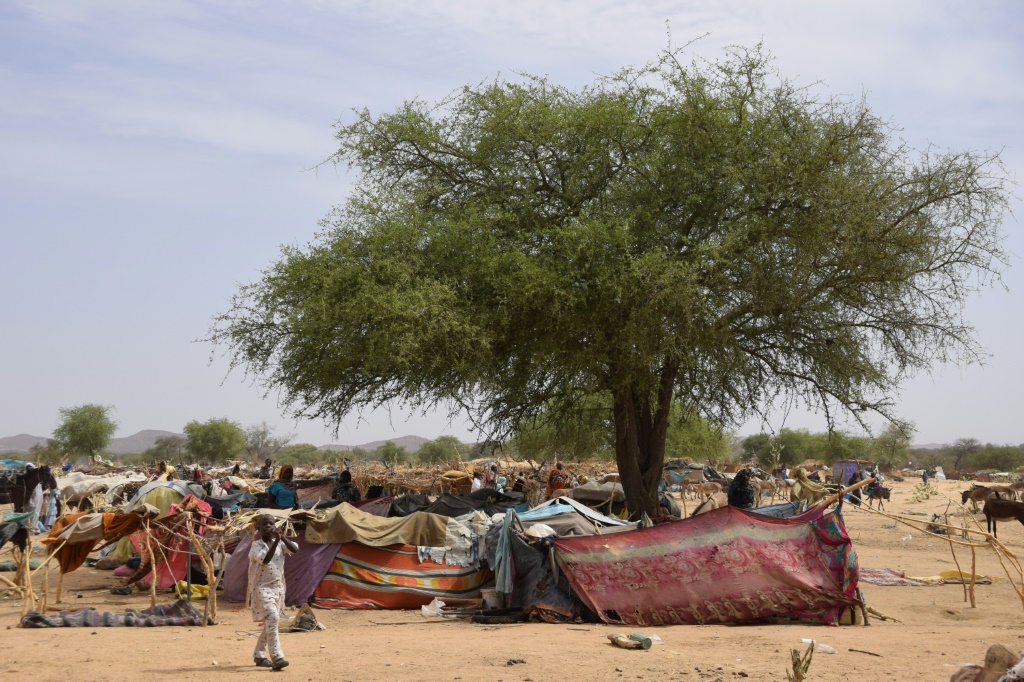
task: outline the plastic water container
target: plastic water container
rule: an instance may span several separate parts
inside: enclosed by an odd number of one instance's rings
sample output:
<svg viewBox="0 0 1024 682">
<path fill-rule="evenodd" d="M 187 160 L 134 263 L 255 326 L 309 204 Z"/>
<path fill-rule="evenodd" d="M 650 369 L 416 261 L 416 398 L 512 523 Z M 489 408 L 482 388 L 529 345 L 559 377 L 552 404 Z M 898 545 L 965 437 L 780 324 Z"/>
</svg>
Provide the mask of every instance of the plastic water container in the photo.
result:
<svg viewBox="0 0 1024 682">
<path fill-rule="evenodd" d="M 496 589 L 492 588 L 481 588 L 481 596 L 483 600 L 483 605 L 485 609 L 495 609 L 500 608 L 500 601 Z"/>
</svg>

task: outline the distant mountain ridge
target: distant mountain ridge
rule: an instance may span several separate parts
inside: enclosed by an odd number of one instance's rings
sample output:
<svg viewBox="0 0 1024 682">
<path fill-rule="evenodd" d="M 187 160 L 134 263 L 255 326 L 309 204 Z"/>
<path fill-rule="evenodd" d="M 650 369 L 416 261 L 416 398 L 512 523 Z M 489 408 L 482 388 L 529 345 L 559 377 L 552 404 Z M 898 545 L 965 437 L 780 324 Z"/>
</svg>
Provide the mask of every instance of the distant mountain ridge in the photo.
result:
<svg viewBox="0 0 1024 682">
<path fill-rule="evenodd" d="M 161 430 L 143 430 L 129 436 L 118 438 L 112 438 L 106 450 L 109 454 L 119 455 L 141 453 L 153 447 L 158 439 L 170 436 L 184 437 L 183 434 Z M 416 453 L 428 439 L 413 435 L 405 436 L 370 442 L 360 445 L 350 445 L 330 444 L 319 446 L 320 450 L 335 451 L 352 450 L 356 448 L 371 452 L 390 440 L 410 453 Z M 46 445 L 47 437 L 22 434 L 13 436 L 0 438 L 0 453 L 27 454 L 33 445 Z"/>
<path fill-rule="evenodd" d="M 365 444 L 352 446 L 348 445 L 330 444 L 320 446 L 319 449 L 332 451 L 351 450 L 358 448 L 368 452 L 372 452 L 389 441 L 411 453 L 417 452 L 423 444 L 429 440 L 425 438 L 413 435 L 405 436 L 370 442 Z"/>
</svg>

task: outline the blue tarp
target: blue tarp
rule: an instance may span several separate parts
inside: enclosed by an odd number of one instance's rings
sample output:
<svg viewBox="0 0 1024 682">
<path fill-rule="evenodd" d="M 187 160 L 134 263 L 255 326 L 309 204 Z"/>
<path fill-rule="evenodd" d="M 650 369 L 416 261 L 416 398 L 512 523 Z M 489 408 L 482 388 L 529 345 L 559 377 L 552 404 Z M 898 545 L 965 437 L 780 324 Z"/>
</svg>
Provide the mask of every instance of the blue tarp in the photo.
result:
<svg viewBox="0 0 1024 682">
<path fill-rule="evenodd" d="M 19 470 L 23 470 L 29 462 L 19 460 L 9 459 L 0 459 L 0 468 L 10 471 Z"/>
<path fill-rule="evenodd" d="M 800 513 L 804 510 L 804 504 L 795 502 L 788 502 L 779 504 L 752 508 L 748 510 L 754 512 L 778 518 L 788 518 L 796 515 Z"/>
</svg>

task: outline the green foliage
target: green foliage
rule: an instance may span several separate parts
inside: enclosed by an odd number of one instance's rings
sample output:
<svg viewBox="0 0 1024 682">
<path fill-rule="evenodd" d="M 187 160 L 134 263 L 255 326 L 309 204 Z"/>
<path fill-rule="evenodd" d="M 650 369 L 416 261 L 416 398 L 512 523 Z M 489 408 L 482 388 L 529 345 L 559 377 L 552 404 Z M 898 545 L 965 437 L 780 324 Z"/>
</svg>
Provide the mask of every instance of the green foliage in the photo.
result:
<svg viewBox="0 0 1024 682">
<path fill-rule="evenodd" d="M 118 424 L 109 417 L 114 407 L 95 404 L 86 404 L 76 407 L 59 409 L 59 423 L 53 434 L 53 439 L 66 454 L 73 457 L 84 456 L 92 458 L 106 447 Z"/>
<path fill-rule="evenodd" d="M 927 500 L 933 495 L 938 495 L 939 493 L 938 489 L 930 483 L 921 482 L 916 485 L 912 493 L 911 502 L 919 502 Z"/>
<path fill-rule="evenodd" d="M 48 439 L 45 445 L 36 444 L 31 446 L 28 452 L 28 460 L 33 462 L 38 466 L 63 464 L 67 457 L 66 453 L 61 443 L 53 439 Z"/>
<path fill-rule="evenodd" d="M 778 462 L 778 458 L 781 457 L 781 453 L 776 453 L 771 450 L 772 438 L 769 434 L 763 433 L 759 433 L 748 436 L 741 441 L 741 452 L 745 460 L 755 459 L 764 466 L 771 465 Z"/>
<path fill-rule="evenodd" d="M 399 446 L 389 440 L 375 450 L 373 456 L 374 460 L 383 462 L 391 465 L 407 463 L 411 461 L 410 455 L 403 446 Z"/>
<path fill-rule="evenodd" d="M 399 402 L 418 409 L 451 404 L 465 409 L 482 431 L 496 439 L 547 425 L 586 424 L 595 399 L 611 406 L 615 452 L 629 508 L 654 514 L 673 403 L 718 424 L 736 423 L 779 398 L 798 398 L 831 416 L 840 409 L 858 419 L 869 410 L 890 416 L 895 388 L 909 376 L 949 357 L 975 361 L 980 350 L 962 313 L 966 297 L 1000 274 L 1005 260 L 1000 227 L 1009 198 L 999 157 L 971 152 L 917 153 L 893 138 L 893 129 L 864 102 L 793 84 L 775 72 L 771 59 L 759 49 L 732 51 L 722 61 L 685 63 L 675 51 L 641 68 L 628 68 L 575 91 L 534 76 L 464 87 L 442 103 L 411 100 L 389 115 L 362 111 L 338 129 L 335 162 L 359 168 L 359 182 L 348 201 L 325 219 L 318 240 L 305 249 L 288 246 L 258 282 L 243 287 L 210 335 L 299 415 L 338 423 L 351 412 Z"/>
<path fill-rule="evenodd" d="M 360 447 L 356 447 L 346 452 L 345 456 L 349 457 L 352 462 L 361 462 L 373 460 L 373 454 Z"/>
<path fill-rule="evenodd" d="M 612 410 L 608 400 L 594 397 L 587 400 L 588 406 L 567 417 L 556 412 L 543 413 L 521 424 L 509 442 L 509 447 L 517 459 L 532 459 L 538 461 L 578 461 L 590 459 L 609 460 L 614 458 L 614 427 L 612 421 Z"/>
<path fill-rule="evenodd" d="M 462 451 L 464 460 L 469 461 L 487 457 L 494 458 L 507 456 L 511 457 L 515 456 L 515 452 L 502 446 L 500 442 L 486 439 L 476 443 L 469 449 Z"/>
<path fill-rule="evenodd" d="M 211 419 L 204 423 L 193 420 L 184 426 L 186 463 L 197 463 L 208 464 L 221 462 L 240 454 L 245 446 L 245 438 L 242 428 L 236 423 L 225 418 Z"/>
<path fill-rule="evenodd" d="M 902 422 L 889 423 L 885 428 L 874 440 L 871 450 L 871 458 L 879 463 L 897 467 L 904 465 L 908 460 L 911 441 L 914 431 L 913 424 Z"/>
<path fill-rule="evenodd" d="M 174 435 L 159 438 L 155 441 L 154 446 L 144 453 L 145 457 L 142 461 L 149 462 L 155 462 L 162 461 L 170 463 L 184 461 L 184 457 L 186 445 L 186 438 Z M 198 460 L 190 459 L 190 463 L 194 463 Z M 126 461 L 123 457 L 121 461 Z"/>
<path fill-rule="evenodd" d="M 768 468 L 779 466 L 795 466 L 807 460 L 819 460 L 829 464 L 837 460 L 850 459 L 869 460 L 885 462 L 879 455 L 898 456 L 908 448 L 910 430 L 901 436 L 902 440 L 897 440 L 897 433 L 888 427 L 876 438 L 864 435 L 858 435 L 839 430 L 828 432 L 812 432 L 807 429 L 795 429 L 783 428 L 775 437 L 764 433 L 746 437 L 742 443 L 743 453 L 754 455 L 761 466 Z"/>
<path fill-rule="evenodd" d="M 909 457 L 915 468 L 933 468 L 940 465 L 947 471 L 983 471 L 1014 472 L 1024 466 L 1024 445 L 1001 445 L 988 443 L 984 444 L 973 438 L 960 438 L 952 443 L 936 449 L 915 449 L 910 451 Z"/>
<path fill-rule="evenodd" d="M 336 464 L 338 460 L 338 453 L 321 450 L 314 445 L 306 443 L 287 445 L 276 451 L 275 460 L 277 464 L 282 465 L 302 466 L 318 465 L 326 463 Z"/>
<path fill-rule="evenodd" d="M 707 461 L 719 466 L 730 460 L 732 453 L 728 434 L 696 414 L 685 418 L 678 416 L 670 422 L 666 438 L 665 453 L 666 460 L 679 458 L 697 462 Z"/>
<path fill-rule="evenodd" d="M 276 428 L 269 426 L 265 421 L 248 427 L 244 431 L 244 449 L 250 461 L 255 463 L 263 461 L 267 458 L 272 458 L 294 439 L 294 434 L 276 435 Z"/>
<path fill-rule="evenodd" d="M 464 453 L 468 453 L 470 449 L 453 436 L 441 436 L 436 439 L 423 443 L 415 455 L 420 463 L 431 464 L 462 461 Z"/>
<path fill-rule="evenodd" d="M 125 454 L 118 457 L 121 464 L 127 466 L 149 466 L 154 464 L 159 461 L 168 461 L 154 453 L 154 449 L 152 448 L 142 453 Z"/>
</svg>

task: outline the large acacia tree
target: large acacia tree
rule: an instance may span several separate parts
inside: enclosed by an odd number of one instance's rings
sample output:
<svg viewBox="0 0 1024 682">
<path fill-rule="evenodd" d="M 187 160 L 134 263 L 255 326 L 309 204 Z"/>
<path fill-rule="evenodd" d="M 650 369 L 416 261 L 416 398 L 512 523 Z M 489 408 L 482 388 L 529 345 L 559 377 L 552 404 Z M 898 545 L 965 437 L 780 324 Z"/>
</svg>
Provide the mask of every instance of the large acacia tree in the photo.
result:
<svg viewBox="0 0 1024 682">
<path fill-rule="evenodd" d="M 962 310 L 967 295 L 998 277 L 1003 263 L 1000 226 L 1008 202 L 1005 176 L 996 156 L 970 152 L 913 151 L 894 138 L 892 128 L 861 101 L 839 98 L 782 79 L 760 49 L 730 53 L 718 62 L 681 63 L 678 52 L 574 90 L 532 76 L 468 86 L 438 104 L 412 100 L 388 115 L 363 111 L 337 129 L 338 149 L 332 160 L 360 171 L 351 197 L 324 220 L 320 236 L 307 248 L 287 248 L 257 283 L 243 286 L 210 334 L 240 364 L 280 394 L 295 415 L 338 421 L 351 412 L 397 404 L 465 410 L 490 437 L 501 437 L 532 419 L 571 420 L 597 395 L 612 403 L 616 458 L 630 510 L 654 512 L 672 406 L 718 423 L 734 423 L 780 398 L 800 399 L 832 416 L 836 411 L 889 413 L 900 381 L 937 361 L 972 360 L 981 352 Z"/>
</svg>

